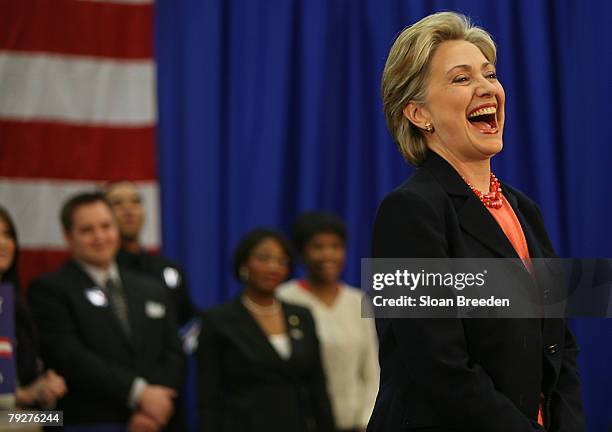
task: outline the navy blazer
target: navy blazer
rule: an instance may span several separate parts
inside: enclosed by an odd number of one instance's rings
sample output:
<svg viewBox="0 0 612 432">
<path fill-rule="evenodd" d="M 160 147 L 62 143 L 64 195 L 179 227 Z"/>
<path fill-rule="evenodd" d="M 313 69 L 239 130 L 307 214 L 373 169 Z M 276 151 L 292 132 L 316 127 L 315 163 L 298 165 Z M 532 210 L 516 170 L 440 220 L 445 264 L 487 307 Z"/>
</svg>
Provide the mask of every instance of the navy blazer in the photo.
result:
<svg viewBox="0 0 612 432">
<path fill-rule="evenodd" d="M 59 401 L 58 409 L 64 410 L 64 423 L 68 425 L 102 423 L 126 423 L 132 412 L 128 406 L 128 396 L 134 379 L 139 376 L 151 383 L 179 389 L 184 378 L 185 362 L 177 332 L 176 322 L 167 301 L 166 290 L 154 279 L 119 268 L 119 274 L 126 296 L 131 332 L 131 336 L 126 335 L 109 304 L 103 304 L 90 294 L 96 288 L 95 284 L 76 262 L 71 260 L 56 272 L 43 276 L 32 282 L 28 294 L 34 318 L 39 328 L 42 353 L 46 366 L 54 369 L 66 379 L 68 391 L 65 397 Z"/>
<path fill-rule="evenodd" d="M 319 345 L 312 316 L 308 310 L 302 307 L 281 302 L 289 337 L 291 341 L 292 354 L 288 360 L 283 360 L 270 343 L 266 335 L 238 297 L 232 302 L 204 312 L 202 319 L 202 330 L 197 351 L 199 379 L 199 411 L 201 422 L 200 430 L 204 432 L 331 432 L 335 430 L 331 407 L 326 388 L 326 380 L 321 363 Z"/>
<path fill-rule="evenodd" d="M 435 432 L 530 432 L 545 430 L 536 423 L 542 395 L 546 430 L 557 432 L 580 432 L 585 429 L 576 361 L 577 346 L 563 319 L 377 319 L 380 347 L 381 385 L 367 432 L 387 432 L 419 430 Z M 422 166 L 406 181 L 384 199 L 378 210 L 373 230 L 373 257 L 378 258 L 518 258 L 517 253 L 495 220 L 450 164 L 431 150 Z M 503 184 L 504 194 L 520 221 L 532 257 L 556 257 L 537 206 L 520 191 Z"/>
</svg>

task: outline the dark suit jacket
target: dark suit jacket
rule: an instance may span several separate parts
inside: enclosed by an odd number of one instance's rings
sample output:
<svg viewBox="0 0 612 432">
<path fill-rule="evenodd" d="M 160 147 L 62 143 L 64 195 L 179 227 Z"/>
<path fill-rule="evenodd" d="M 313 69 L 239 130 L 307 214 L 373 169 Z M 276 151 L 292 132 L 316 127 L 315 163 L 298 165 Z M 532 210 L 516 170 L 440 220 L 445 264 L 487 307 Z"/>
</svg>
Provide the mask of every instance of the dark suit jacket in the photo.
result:
<svg viewBox="0 0 612 432">
<path fill-rule="evenodd" d="M 118 253 L 116 258 L 118 265 L 135 271 L 144 273 L 153 277 L 169 290 L 169 296 L 175 308 L 178 325 L 180 326 L 186 323 L 196 316 L 197 312 L 191 301 L 187 284 L 182 269 L 177 264 L 161 255 L 153 254 L 143 251 L 139 253 L 132 253 L 122 249 Z M 177 276 L 176 283 L 172 283 L 172 278 L 164 276 L 168 269 Z"/>
<path fill-rule="evenodd" d="M 131 337 L 127 336 L 121 327 L 117 318 L 109 306 L 97 306 L 88 297 L 88 293 L 96 285 L 75 261 L 69 261 L 55 273 L 46 275 L 32 282 L 28 293 L 32 311 L 40 332 L 43 359 L 48 367 L 56 369 L 67 381 L 68 393 L 59 403 L 58 408 L 64 411 L 64 423 L 68 425 L 94 423 L 126 423 L 131 413 L 128 404 L 128 395 L 134 379 L 139 376 L 151 383 L 178 389 L 182 382 L 184 371 L 184 360 L 177 333 L 176 322 L 167 303 L 165 290 L 153 279 L 123 269 L 119 270 L 122 285 L 126 294 L 131 331 Z M 151 305 L 166 305 L 166 312 L 162 317 L 157 306 L 157 314 L 151 313 Z"/>
<path fill-rule="evenodd" d="M 292 347 L 292 355 L 288 361 L 282 360 L 268 340 L 264 332 L 239 299 L 204 313 L 197 357 L 199 369 L 199 411 L 201 423 L 200 430 L 208 432 L 235 432 L 239 431 L 260 432 L 326 432 L 335 430 L 326 387 L 326 382 L 320 359 L 319 346 L 312 317 L 306 308 L 282 303 Z"/>
<path fill-rule="evenodd" d="M 576 364 L 577 347 L 563 320 L 515 319 L 381 319 L 376 321 L 380 340 L 381 385 L 368 432 L 389 432 L 409 430 L 478 432 L 527 432 L 543 430 L 536 422 L 541 392 L 545 395 L 544 410 L 546 430 L 558 432 L 579 432 L 584 430 L 579 380 Z M 373 231 L 373 258 L 453 257 L 460 258 L 519 258 L 495 220 L 457 173 L 444 159 L 430 151 L 426 161 L 409 179 L 387 196 L 379 207 Z M 538 208 L 530 199 L 509 185 L 503 185 L 503 191 L 520 221 L 532 257 L 555 257 Z"/>
</svg>

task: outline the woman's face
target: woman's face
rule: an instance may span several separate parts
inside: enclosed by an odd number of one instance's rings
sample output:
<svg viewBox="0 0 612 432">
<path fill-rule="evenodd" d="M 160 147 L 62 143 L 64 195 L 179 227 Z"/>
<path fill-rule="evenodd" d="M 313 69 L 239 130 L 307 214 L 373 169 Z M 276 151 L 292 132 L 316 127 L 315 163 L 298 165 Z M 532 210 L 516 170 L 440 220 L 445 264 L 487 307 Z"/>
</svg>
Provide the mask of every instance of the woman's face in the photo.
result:
<svg viewBox="0 0 612 432">
<path fill-rule="evenodd" d="M 262 292 L 273 293 L 277 286 L 287 278 L 289 271 L 289 258 L 280 243 L 275 238 L 265 238 L 254 247 L 248 259 L 244 265 L 248 272 L 248 277 L 247 284 L 252 288 Z"/>
<path fill-rule="evenodd" d="M 315 235 L 305 244 L 302 256 L 310 278 L 320 282 L 329 283 L 337 282 L 344 267 L 346 256 L 345 244 L 341 237 L 333 233 L 320 233 Z"/>
<path fill-rule="evenodd" d="M 496 75 L 495 66 L 489 62 L 479 48 L 467 41 L 446 41 L 439 45 L 431 60 L 425 100 L 418 115 L 422 116 L 421 120 L 431 123 L 436 130 L 431 135 L 427 133 L 429 146 L 434 150 L 440 145 L 462 161 L 469 161 L 487 159 L 502 150 L 502 135 L 504 123 L 504 113 L 505 95 L 504 90 Z"/>
<path fill-rule="evenodd" d="M 10 230 L 8 224 L 4 220 L 0 218 L 0 273 L 6 272 L 11 266 L 13 262 L 16 246 L 15 240 L 11 235 Z"/>
</svg>

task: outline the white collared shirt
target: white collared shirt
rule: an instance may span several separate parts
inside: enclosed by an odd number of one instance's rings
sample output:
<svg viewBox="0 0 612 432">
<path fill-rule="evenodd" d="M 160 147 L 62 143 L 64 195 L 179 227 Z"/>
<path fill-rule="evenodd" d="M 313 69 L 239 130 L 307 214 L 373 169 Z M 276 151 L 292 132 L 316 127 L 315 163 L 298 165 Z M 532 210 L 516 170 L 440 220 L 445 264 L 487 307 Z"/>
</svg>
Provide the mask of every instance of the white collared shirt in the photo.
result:
<svg viewBox="0 0 612 432">
<path fill-rule="evenodd" d="M 91 265 L 79 260 L 77 260 L 78 263 L 89 277 L 90 277 L 97 286 L 104 289 L 109 278 L 116 284 L 121 285 L 121 280 L 119 274 L 117 265 L 115 261 L 112 262 L 108 269 L 103 269 L 99 267 Z"/>
</svg>

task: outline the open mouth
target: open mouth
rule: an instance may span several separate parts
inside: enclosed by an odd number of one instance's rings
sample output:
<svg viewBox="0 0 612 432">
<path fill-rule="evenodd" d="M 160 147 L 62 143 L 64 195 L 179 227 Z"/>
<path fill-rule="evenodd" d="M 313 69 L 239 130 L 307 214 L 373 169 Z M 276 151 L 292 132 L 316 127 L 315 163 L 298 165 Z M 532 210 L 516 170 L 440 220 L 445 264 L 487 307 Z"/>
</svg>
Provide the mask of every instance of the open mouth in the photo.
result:
<svg viewBox="0 0 612 432">
<path fill-rule="evenodd" d="M 486 134 L 495 134 L 498 132 L 497 117 L 496 119 L 497 109 L 495 105 L 486 105 L 477 108 L 468 114 L 467 119 L 471 126 L 478 130 L 480 132 Z"/>
</svg>

